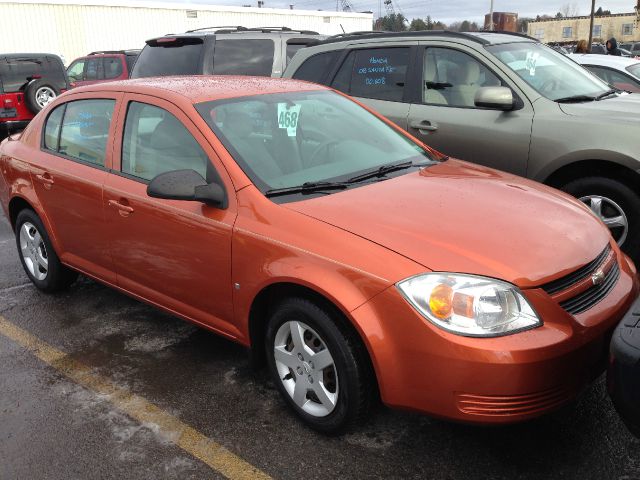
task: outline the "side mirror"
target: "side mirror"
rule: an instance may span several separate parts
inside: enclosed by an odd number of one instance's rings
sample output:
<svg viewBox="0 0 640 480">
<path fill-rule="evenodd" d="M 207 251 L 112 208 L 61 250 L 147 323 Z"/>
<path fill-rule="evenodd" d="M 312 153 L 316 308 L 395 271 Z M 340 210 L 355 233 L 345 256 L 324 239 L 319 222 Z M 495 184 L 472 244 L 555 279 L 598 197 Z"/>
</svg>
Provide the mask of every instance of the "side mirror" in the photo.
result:
<svg viewBox="0 0 640 480">
<path fill-rule="evenodd" d="M 514 110 L 515 104 L 513 93 L 511 89 L 506 87 L 480 87 L 475 94 L 474 102 L 476 107 L 507 111 Z"/>
<path fill-rule="evenodd" d="M 226 209 L 228 205 L 226 194 L 223 188 L 219 185 L 215 183 L 208 184 L 204 178 L 194 170 L 188 169 L 166 172 L 158 175 L 152 179 L 147 188 L 147 193 L 150 197 L 175 200 L 199 201 L 216 208 Z"/>
</svg>

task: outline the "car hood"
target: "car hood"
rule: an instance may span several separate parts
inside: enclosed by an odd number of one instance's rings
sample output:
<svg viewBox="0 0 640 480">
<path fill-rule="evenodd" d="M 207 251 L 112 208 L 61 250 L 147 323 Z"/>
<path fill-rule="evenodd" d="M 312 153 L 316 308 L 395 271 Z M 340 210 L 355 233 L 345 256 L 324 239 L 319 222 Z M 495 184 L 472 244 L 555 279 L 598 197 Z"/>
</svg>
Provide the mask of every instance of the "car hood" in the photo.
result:
<svg viewBox="0 0 640 480">
<path fill-rule="evenodd" d="M 433 271 L 463 272 L 504 279 L 524 288 L 537 286 L 567 274 L 597 257 L 610 240 L 608 230 L 579 202 L 556 190 L 513 175 L 455 160 L 448 161 L 408 174 L 330 195 L 287 204 L 286 207 L 372 241 L 412 260 Z"/>
<path fill-rule="evenodd" d="M 604 100 L 579 103 L 572 103 L 558 104 L 563 112 L 569 115 L 580 116 L 596 116 L 599 118 L 603 118 L 622 121 L 640 122 L 640 94 L 624 94 L 619 96 L 605 99 Z"/>
</svg>

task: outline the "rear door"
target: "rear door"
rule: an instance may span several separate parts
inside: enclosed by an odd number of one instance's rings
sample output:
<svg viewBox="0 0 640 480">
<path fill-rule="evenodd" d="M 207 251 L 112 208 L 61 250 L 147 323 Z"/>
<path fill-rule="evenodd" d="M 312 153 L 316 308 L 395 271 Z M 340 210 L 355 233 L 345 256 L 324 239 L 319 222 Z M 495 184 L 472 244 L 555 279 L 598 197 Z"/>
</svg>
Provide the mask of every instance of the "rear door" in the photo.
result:
<svg viewBox="0 0 640 480">
<path fill-rule="evenodd" d="M 334 88 L 350 95 L 382 114 L 401 127 L 406 130 L 408 126 L 407 121 L 409 110 L 409 84 L 411 59 L 414 54 L 414 48 L 405 46 L 391 44 L 383 46 L 350 50 L 345 56 L 330 85 Z"/>
<path fill-rule="evenodd" d="M 420 49 L 416 63 L 419 67 L 416 72 L 419 79 L 413 92 L 413 100 L 410 107 L 408 123 L 408 131 L 422 140 L 428 145 L 448 155 L 480 164 L 522 175 L 526 174 L 534 110 L 530 103 L 500 72 L 495 66 L 478 57 L 474 51 L 461 45 L 444 43 L 437 46 L 430 43 Z M 503 86 L 511 88 L 519 102 L 518 109 L 506 112 L 475 107 L 474 97 L 480 87 Z"/>
<path fill-rule="evenodd" d="M 232 324 L 231 240 L 237 209 L 234 188 L 214 150 L 184 112 L 170 102 L 144 95 L 128 94 L 122 110 L 123 124 L 116 143 L 114 167 L 105 184 L 104 205 L 113 259 L 116 266 L 118 285 L 136 295 L 223 332 L 236 336 L 240 334 Z M 227 209 L 217 209 L 198 202 L 152 198 L 147 195 L 147 185 L 157 174 L 180 169 L 193 169 L 208 180 L 223 184 L 230 203 Z"/>
<path fill-rule="evenodd" d="M 103 186 L 112 162 L 112 141 L 116 120 L 116 105 L 121 95 L 117 93 L 107 94 L 88 94 L 81 97 L 71 97 L 69 101 L 53 109 L 45 120 L 41 143 L 42 154 L 30 159 L 34 187 L 60 247 L 59 254 L 63 262 L 110 283 L 115 283 L 115 275 L 107 242 L 108 237 L 104 221 L 104 213 L 102 207 Z"/>
</svg>

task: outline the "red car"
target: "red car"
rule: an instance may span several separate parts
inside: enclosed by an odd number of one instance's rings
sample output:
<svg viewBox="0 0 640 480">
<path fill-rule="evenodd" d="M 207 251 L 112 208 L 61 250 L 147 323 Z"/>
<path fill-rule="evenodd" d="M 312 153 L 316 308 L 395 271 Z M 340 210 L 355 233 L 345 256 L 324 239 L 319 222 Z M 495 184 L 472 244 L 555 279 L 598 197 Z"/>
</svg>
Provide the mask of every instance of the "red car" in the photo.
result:
<svg viewBox="0 0 640 480">
<path fill-rule="evenodd" d="M 604 224 L 582 203 L 561 192 L 523 178 L 445 157 L 427 147 L 392 123 L 340 93 L 312 83 L 261 77 L 159 77 L 76 88 L 59 98 L 31 123 L 22 135 L 0 144 L 0 202 L 15 231 L 18 252 L 27 275 L 37 287 L 49 293 L 71 285 L 78 272 L 251 348 L 256 358 L 264 358 L 282 397 L 307 424 L 321 431 L 336 431 L 367 415 L 367 407 L 378 395 L 387 405 L 460 421 L 488 424 L 515 422 L 537 417 L 569 401 L 592 379 L 604 371 L 612 329 L 637 300 L 638 282 L 634 265 L 620 250 Z"/>
<path fill-rule="evenodd" d="M 67 74 L 71 83 L 71 87 L 75 87 L 112 81 L 128 79 L 131 71 L 140 51 L 141 50 L 123 50 L 119 51 L 107 51 L 93 52 L 86 56 L 78 58 L 71 63 L 67 70 Z"/>
<path fill-rule="evenodd" d="M 9 134 L 21 131 L 38 112 L 59 95 L 70 88 L 62 61 L 59 57 L 51 54 L 8 54 L 0 55 L 0 140 L 6 138 Z"/>
</svg>

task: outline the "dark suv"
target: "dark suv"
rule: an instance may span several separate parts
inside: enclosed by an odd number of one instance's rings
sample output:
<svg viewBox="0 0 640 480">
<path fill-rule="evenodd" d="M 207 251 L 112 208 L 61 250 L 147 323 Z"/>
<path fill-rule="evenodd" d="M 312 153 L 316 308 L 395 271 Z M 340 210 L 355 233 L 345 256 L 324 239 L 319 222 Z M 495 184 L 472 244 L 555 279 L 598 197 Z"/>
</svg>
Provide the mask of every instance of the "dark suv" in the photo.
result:
<svg viewBox="0 0 640 480">
<path fill-rule="evenodd" d="M 170 34 L 147 41 L 134 67 L 131 78 L 138 78 L 156 76 L 205 74 L 270 76 L 279 77 L 292 57 L 299 49 L 324 37 L 313 31 L 293 30 L 286 27 L 275 28 L 210 27 L 189 31 L 183 34 Z"/>
<path fill-rule="evenodd" d="M 105 51 L 93 52 L 86 56 L 78 58 L 71 63 L 67 70 L 67 74 L 71 83 L 71 87 L 74 87 L 104 82 L 128 79 L 134 64 L 140 52 L 139 48 L 138 50 Z"/>
<path fill-rule="evenodd" d="M 5 54 L 0 56 L 0 140 L 5 138 L 10 134 L 22 130 L 36 114 L 62 92 L 70 88 L 62 61 L 58 56 L 50 54 Z"/>
</svg>

